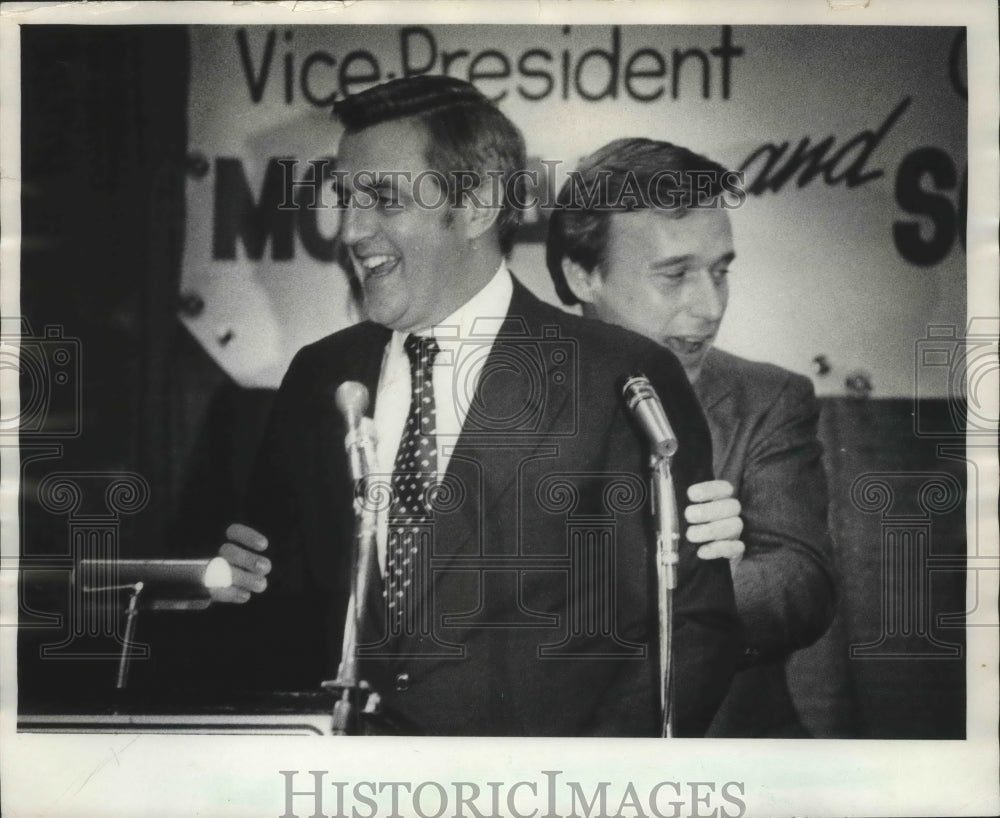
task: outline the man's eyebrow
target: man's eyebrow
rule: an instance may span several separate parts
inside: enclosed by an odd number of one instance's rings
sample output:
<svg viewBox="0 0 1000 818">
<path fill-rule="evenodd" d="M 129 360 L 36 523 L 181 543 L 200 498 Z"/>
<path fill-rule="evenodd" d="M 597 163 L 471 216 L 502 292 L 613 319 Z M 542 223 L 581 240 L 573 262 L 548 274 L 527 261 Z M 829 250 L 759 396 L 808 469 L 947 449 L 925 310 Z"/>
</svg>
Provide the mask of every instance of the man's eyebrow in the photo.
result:
<svg viewBox="0 0 1000 818">
<path fill-rule="evenodd" d="M 695 259 L 694 254 L 686 254 L 674 256 L 666 257 L 655 262 L 650 266 L 655 269 L 673 267 L 685 263 L 689 263 Z M 728 252 L 712 262 L 712 267 L 722 263 L 731 263 L 736 257 L 736 252 Z"/>
<path fill-rule="evenodd" d="M 398 193 L 400 187 L 396 184 L 395 176 L 379 176 L 376 180 L 366 179 L 362 187 L 365 191 L 377 194 Z M 330 181 L 335 190 L 346 195 L 351 196 L 357 191 L 357 187 L 352 183 L 347 176 L 336 176 Z"/>
<path fill-rule="evenodd" d="M 693 259 L 693 255 L 689 254 L 672 256 L 658 260 L 651 265 L 654 268 L 663 268 L 670 267 L 689 262 Z"/>
</svg>

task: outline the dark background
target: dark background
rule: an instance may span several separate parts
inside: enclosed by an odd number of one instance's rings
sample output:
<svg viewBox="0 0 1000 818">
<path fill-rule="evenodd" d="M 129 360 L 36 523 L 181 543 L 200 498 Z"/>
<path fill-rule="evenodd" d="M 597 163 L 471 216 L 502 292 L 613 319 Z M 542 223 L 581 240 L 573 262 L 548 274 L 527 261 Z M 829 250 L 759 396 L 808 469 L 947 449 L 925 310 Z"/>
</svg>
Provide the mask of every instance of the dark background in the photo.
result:
<svg viewBox="0 0 1000 818">
<path fill-rule="evenodd" d="M 22 713 L 82 710 L 108 702 L 117 666 L 114 643 L 97 635 L 70 635 L 74 597 L 66 588 L 76 536 L 94 536 L 94 548 L 117 549 L 120 556 L 210 556 L 239 510 L 239 497 L 273 393 L 239 388 L 207 356 L 177 320 L 184 219 L 188 45 L 185 27 L 26 26 L 21 29 L 23 166 L 21 309 L 32 336 L 21 344 L 50 368 L 22 373 L 22 406 L 32 406 L 32 429 L 21 434 L 21 626 L 19 632 L 19 705 Z M 938 428 L 963 428 L 947 401 L 824 398 L 821 430 L 831 487 L 831 521 L 841 579 L 840 613 L 831 634 L 790 662 L 795 698 L 808 725 L 819 735 L 882 738 L 962 738 L 965 734 L 964 628 L 961 616 L 944 628 L 937 616 L 965 611 L 965 504 L 941 514 L 922 514 L 913 480 L 890 481 L 896 493 L 891 512 L 924 534 L 936 571 L 923 564 L 885 566 L 883 539 L 893 534 L 883 512 L 861 512 L 850 498 L 855 479 L 870 473 L 949 473 L 965 491 L 965 463 L 940 457 L 937 440 L 914 435 L 916 416 Z M 239 627 L 238 611 L 142 614 L 137 638 L 152 647 L 148 658 L 134 660 L 132 697 L 161 700 L 186 680 L 207 672 L 198 658 L 212 627 Z M 148 502 L 134 514 L 109 508 L 106 490 L 114 472 L 139 474 L 148 486 Z M 39 484 L 56 473 L 73 473 L 83 492 L 76 511 L 56 512 L 39 498 Z M 55 348 L 73 338 L 69 390 L 55 388 Z M 924 607 L 903 605 L 901 619 L 892 619 L 902 586 L 885 587 L 885 576 L 897 583 L 912 577 Z M 882 646 L 852 659 L 849 648 L 881 641 Z M 62 337 L 46 336 L 45 327 L 60 327 Z"/>
</svg>

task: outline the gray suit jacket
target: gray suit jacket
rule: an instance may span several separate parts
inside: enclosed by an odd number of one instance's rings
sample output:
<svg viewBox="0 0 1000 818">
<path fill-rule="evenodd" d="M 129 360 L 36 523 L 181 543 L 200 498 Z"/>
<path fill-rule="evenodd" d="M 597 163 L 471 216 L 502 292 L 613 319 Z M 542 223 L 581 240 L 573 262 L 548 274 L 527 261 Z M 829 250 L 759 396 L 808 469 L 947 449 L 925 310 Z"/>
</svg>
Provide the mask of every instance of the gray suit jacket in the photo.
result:
<svg viewBox="0 0 1000 818">
<path fill-rule="evenodd" d="M 694 389 L 704 409 L 712 435 L 715 476 L 731 482 L 743 508 L 745 555 L 733 574 L 737 608 L 744 627 L 744 664 L 707 734 L 730 737 L 804 735 L 791 702 L 783 662 L 792 651 L 815 642 L 829 626 L 834 610 L 835 592 L 831 545 L 827 522 L 828 496 L 817 433 L 818 406 L 810 380 L 773 365 L 748 361 L 719 350 L 711 350 Z"/>
</svg>

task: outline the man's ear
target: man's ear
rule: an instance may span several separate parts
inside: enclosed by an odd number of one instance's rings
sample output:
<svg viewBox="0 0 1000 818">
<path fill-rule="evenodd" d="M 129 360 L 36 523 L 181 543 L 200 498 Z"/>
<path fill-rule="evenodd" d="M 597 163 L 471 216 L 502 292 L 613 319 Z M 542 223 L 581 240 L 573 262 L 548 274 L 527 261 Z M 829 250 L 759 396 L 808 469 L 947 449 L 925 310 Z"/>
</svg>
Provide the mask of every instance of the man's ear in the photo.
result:
<svg viewBox="0 0 1000 818">
<path fill-rule="evenodd" d="M 583 266 L 565 256 L 562 261 L 562 270 L 568 286 L 571 291 L 578 300 L 585 304 L 593 303 L 596 293 L 600 289 L 602 282 L 600 271 L 596 266 L 592 271 L 587 271 Z"/>
<path fill-rule="evenodd" d="M 497 199 L 497 191 L 484 182 L 476 189 L 465 194 L 461 212 L 465 221 L 467 238 L 471 240 L 477 239 L 489 231 L 496 223 L 501 212 L 500 203 Z"/>
</svg>

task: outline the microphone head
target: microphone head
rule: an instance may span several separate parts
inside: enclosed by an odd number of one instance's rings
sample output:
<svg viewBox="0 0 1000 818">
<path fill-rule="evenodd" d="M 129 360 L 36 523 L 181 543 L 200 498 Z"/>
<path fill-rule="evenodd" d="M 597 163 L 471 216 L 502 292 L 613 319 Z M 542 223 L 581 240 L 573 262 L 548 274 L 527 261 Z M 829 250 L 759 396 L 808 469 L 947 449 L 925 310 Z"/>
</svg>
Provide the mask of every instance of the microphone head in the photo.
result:
<svg viewBox="0 0 1000 818">
<path fill-rule="evenodd" d="M 653 453 L 660 456 L 669 457 L 676 453 L 678 446 L 677 441 L 656 390 L 645 375 L 641 373 L 634 373 L 625 380 L 622 386 L 622 394 L 628 408 L 648 438 Z"/>
<path fill-rule="evenodd" d="M 636 404 L 642 399 L 650 397 L 656 397 L 656 393 L 648 379 L 644 374 L 638 372 L 629 375 L 624 380 L 622 386 L 622 394 L 630 411 L 635 409 Z"/>
<path fill-rule="evenodd" d="M 348 420 L 362 417 L 369 406 L 369 394 L 367 388 L 361 383 L 354 381 L 346 381 L 337 388 L 335 395 L 335 401 L 338 408 Z"/>
</svg>

